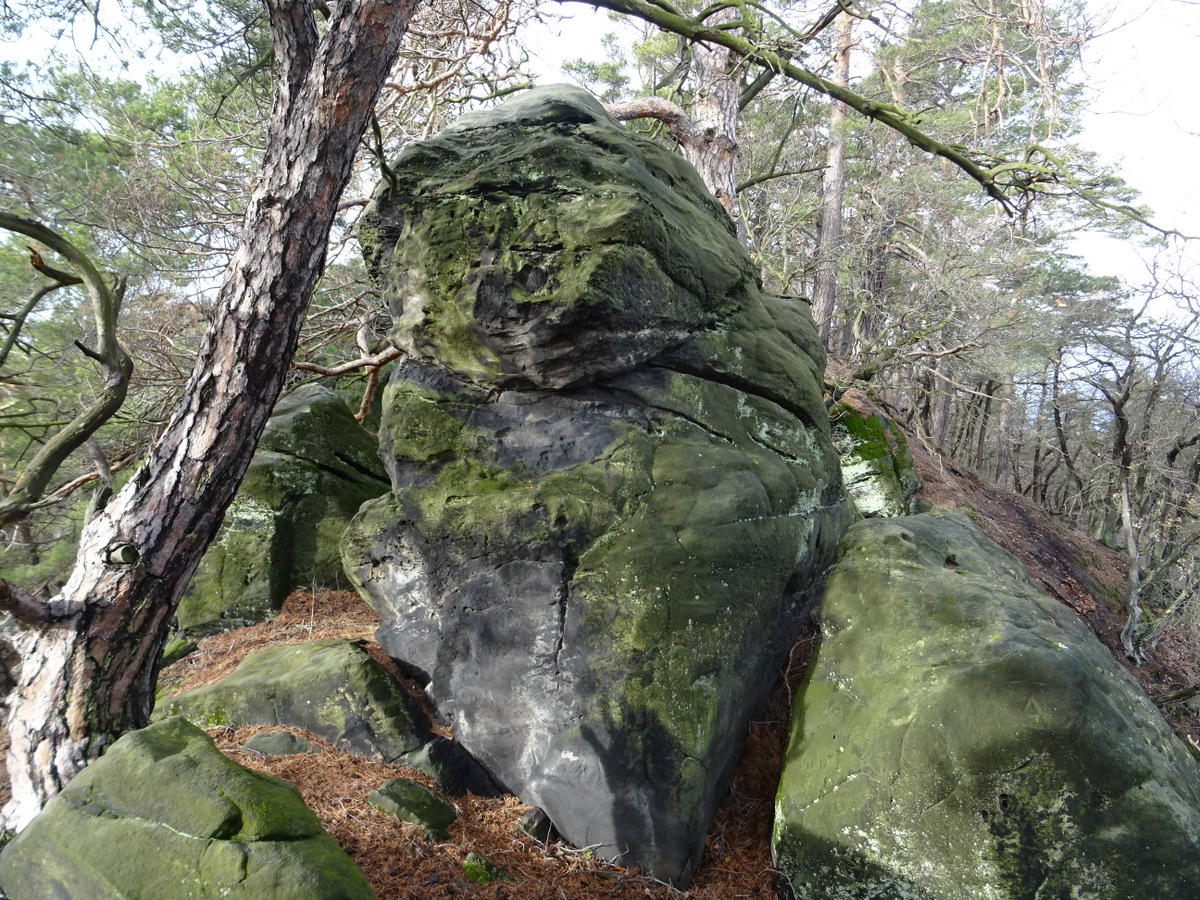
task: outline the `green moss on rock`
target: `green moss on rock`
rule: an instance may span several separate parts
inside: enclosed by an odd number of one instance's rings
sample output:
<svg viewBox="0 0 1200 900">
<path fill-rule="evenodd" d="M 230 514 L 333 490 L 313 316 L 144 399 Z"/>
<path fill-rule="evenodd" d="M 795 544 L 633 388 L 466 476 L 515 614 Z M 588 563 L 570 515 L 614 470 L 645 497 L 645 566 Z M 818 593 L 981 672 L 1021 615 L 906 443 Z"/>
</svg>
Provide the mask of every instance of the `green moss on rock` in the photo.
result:
<svg viewBox="0 0 1200 900">
<path fill-rule="evenodd" d="M 1040 594 L 1018 563 L 958 513 L 939 513 L 889 520 L 866 520 L 849 529 L 826 590 L 822 616 L 823 640 L 795 706 L 777 805 L 774 839 L 775 862 L 800 900 L 985 897 L 1009 900 L 1039 896 L 1105 900 L 1142 896 L 1181 899 L 1200 895 L 1200 769 L 1135 683 L 1070 610 Z"/>
<path fill-rule="evenodd" d="M 271 900 L 373 900 L 374 895 L 360 872 L 307 809 L 294 785 L 238 766 L 218 751 L 206 734 L 177 717 L 124 736 L 64 788 L 0 854 L 0 887 L 13 900 L 66 897 L 93 900 L 159 900 L 163 898 Z"/>
<path fill-rule="evenodd" d="M 843 481 L 859 512 L 866 517 L 899 517 L 917 512 L 914 497 L 921 487 L 921 482 L 915 471 L 906 436 L 898 426 L 877 412 L 865 414 L 847 403 L 839 403 L 831 410 L 833 443 L 839 455 Z"/>
<path fill-rule="evenodd" d="M 260 649 L 248 655 L 231 674 L 216 683 L 184 692 L 161 702 L 155 711 L 155 718 L 181 715 L 205 727 L 216 725 L 282 725 L 300 728 L 327 739 L 343 749 L 389 763 L 418 748 L 423 740 L 410 711 L 407 697 L 387 672 L 351 641 L 328 639 L 301 644 L 279 645 Z"/>
<path fill-rule="evenodd" d="M 474 882 L 478 884 L 485 884 L 499 880 L 516 880 L 513 876 L 477 852 L 469 852 L 462 862 L 463 873 Z"/>
<path fill-rule="evenodd" d="M 538 90 L 497 110 L 468 116 L 438 137 L 407 147 L 364 215 L 367 258 L 394 315 L 393 341 L 407 352 L 386 393 L 381 436 L 394 494 L 365 504 L 342 540 L 346 571 L 384 620 L 377 637 L 388 652 L 429 680 L 428 693 L 466 748 L 503 783 L 546 812 L 565 837 L 684 885 L 699 862 L 706 826 L 724 788 L 746 729 L 812 601 L 812 588 L 849 516 L 819 387 L 825 360 L 807 308 L 766 296 L 727 216 L 679 156 L 622 128 L 585 92 L 563 87 Z"/>
<path fill-rule="evenodd" d="M 370 793 L 367 799 L 369 804 L 403 821 L 417 825 L 425 831 L 428 836 L 436 840 L 446 840 L 449 836 L 448 828 L 458 816 L 453 805 L 422 785 L 407 778 L 396 778 L 388 781 Z"/>
</svg>

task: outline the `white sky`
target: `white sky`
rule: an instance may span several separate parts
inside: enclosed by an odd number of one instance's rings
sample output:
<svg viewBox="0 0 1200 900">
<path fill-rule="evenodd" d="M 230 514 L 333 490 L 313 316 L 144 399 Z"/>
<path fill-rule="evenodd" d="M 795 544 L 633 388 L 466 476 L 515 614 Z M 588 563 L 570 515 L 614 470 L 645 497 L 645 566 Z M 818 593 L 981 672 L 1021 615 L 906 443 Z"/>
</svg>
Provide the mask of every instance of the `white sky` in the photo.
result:
<svg viewBox="0 0 1200 900">
<path fill-rule="evenodd" d="M 1200 237 L 1200 178 L 1192 171 L 1200 156 L 1200 101 L 1197 94 L 1197 77 L 1200 73 L 1200 4 L 1170 0 L 1120 0 L 1110 8 L 1110 30 L 1088 46 L 1086 72 L 1097 95 L 1084 126 L 1083 142 L 1108 161 L 1119 163 L 1127 181 L 1140 190 L 1143 202 L 1155 211 L 1155 224 Z M 1137 267 L 1138 251 L 1114 241 L 1088 240 L 1079 242 L 1091 266 L 1098 274 L 1123 274 Z M 1200 240 L 1189 245 L 1184 252 L 1200 266 Z"/>
</svg>

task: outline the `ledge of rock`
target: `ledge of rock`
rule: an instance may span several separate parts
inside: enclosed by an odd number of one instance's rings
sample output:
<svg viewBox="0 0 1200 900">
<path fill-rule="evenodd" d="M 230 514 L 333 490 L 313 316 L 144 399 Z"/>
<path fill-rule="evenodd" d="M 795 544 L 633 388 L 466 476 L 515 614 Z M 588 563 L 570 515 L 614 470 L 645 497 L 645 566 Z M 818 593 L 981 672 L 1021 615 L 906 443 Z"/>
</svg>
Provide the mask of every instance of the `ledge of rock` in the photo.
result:
<svg viewBox="0 0 1200 900">
<path fill-rule="evenodd" d="M 324 830 L 290 783 L 239 766 L 220 753 L 206 734 L 179 717 L 125 735 L 80 774 L 6 847 L 0 859 L 0 887 L 11 900 L 70 898 L 76 900 L 163 900 L 169 898 L 268 900 L 375 900 L 360 871 Z"/>
</svg>

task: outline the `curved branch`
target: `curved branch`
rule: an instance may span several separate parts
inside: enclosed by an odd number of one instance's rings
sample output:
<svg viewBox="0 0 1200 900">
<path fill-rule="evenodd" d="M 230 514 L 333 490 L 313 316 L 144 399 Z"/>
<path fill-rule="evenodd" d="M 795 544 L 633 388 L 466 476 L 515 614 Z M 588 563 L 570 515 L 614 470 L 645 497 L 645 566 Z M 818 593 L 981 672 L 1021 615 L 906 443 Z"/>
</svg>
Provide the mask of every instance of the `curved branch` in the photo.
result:
<svg viewBox="0 0 1200 900">
<path fill-rule="evenodd" d="M 291 367 L 304 371 L 309 371 L 326 377 L 342 375 L 360 368 L 366 368 L 368 372 L 368 379 L 359 408 L 354 416 L 356 420 L 361 421 L 366 418 L 370 411 L 371 405 L 379 384 L 380 372 L 383 366 L 403 355 L 403 351 L 391 346 L 373 355 L 367 352 L 369 348 L 363 347 L 364 355 L 356 360 L 350 361 L 331 368 L 325 367 L 312 363 L 293 361 Z"/>
<path fill-rule="evenodd" d="M 63 285 L 57 283 L 44 286 L 35 291 L 28 301 L 11 318 L 12 323 L 0 348 L 0 369 L 3 369 L 8 357 L 16 343 L 27 319 L 30 314 L 45 297 Z"/>
<path fill-rule="evenodd" d="M 116 277 L 110 285 L 87 256 L 62 235 L 36 221 L 0 212 L 0 228 L 22 234 L 42 243 L 65 258 L 79 274 L 67 273 L 52 269 L 59 284 L 80 283 L 86 287 L 96 324 L 97 346 L 94 351 L 76 342 L 86 355 L 99 363 L 104 373 L 104 386 L 98 397 L 45 443 L 33 457 L 6 497 L 0 500 L 0 528 L 27 517 L 41 502 L 54 475 L 70 455 L 81 446 L 120 409 L 124 401 L 133 367 L 132 361 L 116 338 L 117 323 L 125 288 L 124 280 Z M 35 252 L 35 265 L 45 266 Z"/>
<path fill-rule="evenodd" d="M 759 184 L 776 179 L 809 174 L 822 171 L 826 166 L 823 165 L 800 169 L 781 171 L 773 171 L 751 177 L 737 185 L 737 192 L 740 193 Z"/>
<path fill-rule="evenodd" d="M 326 377 L 342 375 L 360 368 L 378 369 L 387 363 L 398 358 L 402 355 L 402 351 L 394 347 L 388 347 L 377 354 L 363 357 L 339 365 L 335 367 L 324 367 L 317 364 L 299 361 L 292 361 L 292 367 L 299 370 L 312 372 Z"/>
<path fill-rule="evenodd" d="M 31 627 L 41 627 L 54 620 L 48 606 L 4 579 L 0 579 L 0 613 L 6 613 L 22 624 Z"/>
<path fill-rule="evenodd" d="M 676 104 L 664 98 L 650 96 L 617 103 L 605 104 L 605 110 L 618 121 L 627 121 L 643 118 L 649 118 L 661 122 L 673 137 L 682 144 L 697 143 L 705 139 L 704 130 Z"/>
</svg>

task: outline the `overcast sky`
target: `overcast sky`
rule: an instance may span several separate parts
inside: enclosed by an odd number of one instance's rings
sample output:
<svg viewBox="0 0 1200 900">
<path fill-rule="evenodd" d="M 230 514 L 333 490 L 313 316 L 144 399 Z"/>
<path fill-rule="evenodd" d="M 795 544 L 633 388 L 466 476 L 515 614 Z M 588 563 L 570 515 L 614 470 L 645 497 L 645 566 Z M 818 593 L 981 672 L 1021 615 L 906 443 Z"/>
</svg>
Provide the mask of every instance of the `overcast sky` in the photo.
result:
<svg viewBox="0 0 1200 900">
<path fill-rule="evenodd" d="M 1180 0 L 1122 1 L 1110 7 L 1110 30 L 1092 42 L 1087 51 L 1085 70 L 1096 96 L 1085 124 L 1084 143 L 1110 161 L 1119 162 L 1128 182 L 1140 189 L 1143 201 L 1155 211 L 1157 224 L 1191 235 L 1200 235 L 1200 181 L 1195 170 L 1200 158 L 1200 99 L 1196 99 L 1200 70 L 1200 4 Z M 1134 249 L 1112 243 L 1086 242 L 1087 258 L 1094 269 L 1105 274 L 1119 274 L 1136 265 Z M 1186 254 L 1200 265 L 1200 242 L 1192 242 Z"/>
</svg>

